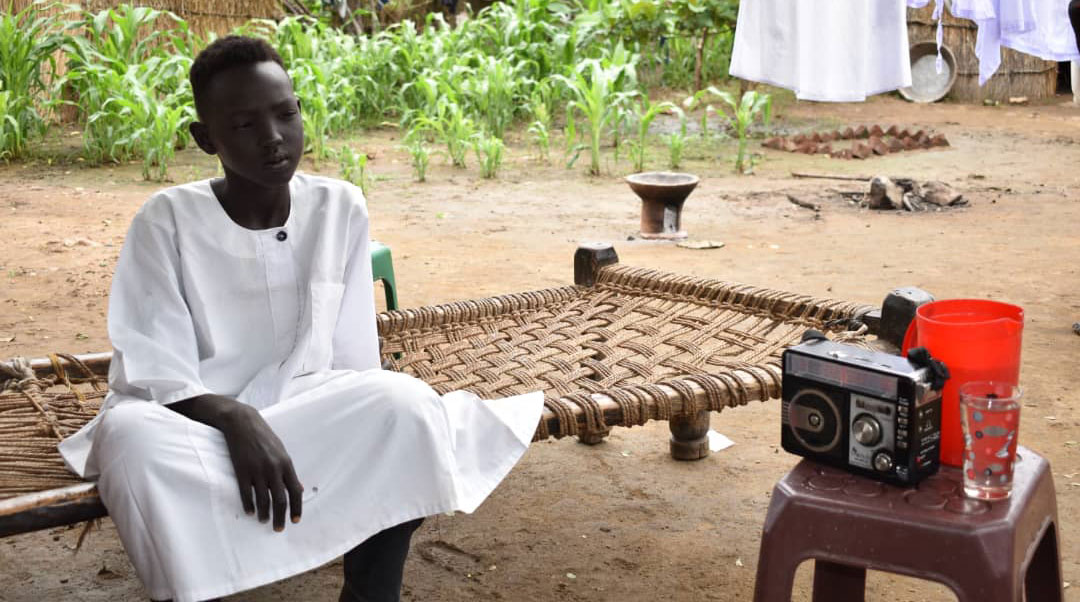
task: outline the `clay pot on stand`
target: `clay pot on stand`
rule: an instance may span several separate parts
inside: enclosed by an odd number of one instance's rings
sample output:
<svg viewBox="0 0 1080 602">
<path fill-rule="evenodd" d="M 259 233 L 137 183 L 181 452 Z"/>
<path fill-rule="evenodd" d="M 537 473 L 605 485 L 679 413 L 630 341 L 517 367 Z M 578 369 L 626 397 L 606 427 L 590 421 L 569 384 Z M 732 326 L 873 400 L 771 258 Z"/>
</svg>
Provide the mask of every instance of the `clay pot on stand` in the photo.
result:
<svg viewBox="0 0 1080 602">
<path fill-rule="evenodd" d="M 641 225 L 640 237 L 647 239 L 677 240 L 687 238 L 687 233 L 681 229 L 681 214 L 684 202 L 700 181 L 697 176 L 686 173 L 664 172 L 646 172 L 630 175 L 625 178 L 632 190 L 642 200 Z"/>
</svg>

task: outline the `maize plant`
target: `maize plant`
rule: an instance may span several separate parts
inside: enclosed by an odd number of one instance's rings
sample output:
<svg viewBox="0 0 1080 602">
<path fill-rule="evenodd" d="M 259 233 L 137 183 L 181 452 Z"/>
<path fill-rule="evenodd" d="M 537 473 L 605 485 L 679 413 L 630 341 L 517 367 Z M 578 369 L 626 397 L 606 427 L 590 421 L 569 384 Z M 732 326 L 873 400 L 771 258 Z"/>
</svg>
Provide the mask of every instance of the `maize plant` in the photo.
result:
<svg viewBox="0 0 1080 602">
<path fill-rule="evenodd" d="M 492 135 L 477 135 L 474 140 L 473 147 L 480 165 L 481 172 L 481 176 L 486 179 L 492 179 L 496 177 L 502 163 L 505 146 L 502 140 Z"/>
<path fill-rule="evenodd" d="M 677 110 L 674 104 L 669 102 L 651 103 L 647 95 L 643 93 L 632 106 L 632 113 L 637 125 L 636 137 L 630 144 L 630 153 L 634 169 L 637 173 L 643 171 L 647 154 L 646 141 L 649 128 L 656 117 L 665 111 Z"/>
<path fill-rule="evenodd" d="M 634 92 L 626 88 L 629 77 L 626 65 L 614 65 L 606 66 L 600 59 L 589 59 L 582 62 L 575 71 L 572 77 L 555 76 L 557 80 L 563 83 L 571 99 L 567 106 L 568 113 L 575 112 L 581 116 L 588 128 L 590 160 L 589 174 L 600 175 L 600 151 L 602 134 L 615 122 L 621 107 Z"/>
<path fill-rule="evenodd" d="M 40 2 L 33 2 L 18 12 L 12 12 L 11 7 L 0 15 L 0 88 L 3 92 L 2 108 L 0 112 L 0 157 L 17 158 L 26 152 L 30 137 L 43 135 L 48 124 L 40 109 L 48 109 L 52 104 L 48 98 L 48 81 L 55 73 L 56 64 L 54 54 L 62 42 L 62 36 L 54 25 L 55 19 L 44 15 L 43 10 L 48 6 Z"/>
<path fill-rule="evenodd" d="M 746 154 L 750 128 L 759 118 L 765 127 L 769 125 L 771 113 L 771 95 L 752 90 L 746 92 L 738 103 L 731 93 L 710 87 L 711 92 L 720 98 L 732 111 L 730 115 L 724 112 L 724 116 L 735 130 L 738 141 L 737 153 L 735 161 L 735 171 L 739 174 L 747 173 Z"/>
<path fill-rule="evenodd" d="M 67 60 L 67 71 L 58 84 L 72 100 L 84 122 L 83 133 L 84 157 L 95 162 L 110 161 L 119 162 L 141 157 L 144 179 L 166 180 L 168 164 L 177 150 L 190 141 L 187 126 L 195 117 L 187 74 L 192 62 L 192 53 L 198 42 L 182 19 L 166 11 L 126 5 L 97 12 L 83 12 L 80 19 L 68 23 L 68 29 L 80 33 L 65 36 L 63 47 Z M 169 29 L 154 29 L 159 18 L 171 21 Z"/>
<path fill-rule="evenodd" d="M 357 151 L 344 144 L 335 154 L 339 164 L 339 174 L 341 178 L 359 187 L 364 195 L 367 196 L 371 187 L 371 179 L 367 169 L 368 157 L 366 153 Z"/>
<path fill-rule="evenodd" d="M 447 155 L 454 166 L 462 168 L 466 167 L 466 157 L 476 130 L 474 123 L 465 113 L 461 106 L 452 101 L 443 99 L 438 103 L 435 115 L 419 117 L 415 123 L 418 128 L 431 132 L 435 139 L 445 144 L 447 148 Z"/>
</svg>

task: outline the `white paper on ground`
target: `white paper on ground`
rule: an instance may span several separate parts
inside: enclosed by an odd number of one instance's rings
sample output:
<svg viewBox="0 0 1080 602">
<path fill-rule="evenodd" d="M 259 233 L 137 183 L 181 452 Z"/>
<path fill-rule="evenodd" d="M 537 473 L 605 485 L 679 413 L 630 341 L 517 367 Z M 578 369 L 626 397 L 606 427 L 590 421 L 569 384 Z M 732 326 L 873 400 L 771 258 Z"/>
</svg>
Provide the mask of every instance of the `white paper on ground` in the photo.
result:
<svg viewBox="0 0 1080 602">
<path fill-rule="evenodd" d="M 716 452 L 721 451 L 735 444 L 733 441 L 724 435 L 712 429 L 708 429 L 707 436 L 710 452 Z"/>
</svg>

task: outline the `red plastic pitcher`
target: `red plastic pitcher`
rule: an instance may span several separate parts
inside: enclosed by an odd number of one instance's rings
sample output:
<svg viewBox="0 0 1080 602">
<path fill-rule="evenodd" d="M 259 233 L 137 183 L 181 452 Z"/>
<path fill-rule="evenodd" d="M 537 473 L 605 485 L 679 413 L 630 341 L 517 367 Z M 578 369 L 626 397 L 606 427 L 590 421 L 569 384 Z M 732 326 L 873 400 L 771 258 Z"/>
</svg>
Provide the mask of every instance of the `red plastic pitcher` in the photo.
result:
<svg viewBox="0 0 1080 602">
<path fill-rule="evenodd" d="M 1018 385 L 1023 319 L 1023 309 L 1015 305 L 985 300 L 959 299 L 932 302 L 920 306 L 907 331 L 902 348 L 905 354 L 913 347 L 926 347 L 934 357 L 943 361 L 951 373 L 943 391 L 941 430 L 941 465 L 962 466 L 963 445 L 958 391 L 961 385 L 970 381 L 993 381 Z"/>
</svg>

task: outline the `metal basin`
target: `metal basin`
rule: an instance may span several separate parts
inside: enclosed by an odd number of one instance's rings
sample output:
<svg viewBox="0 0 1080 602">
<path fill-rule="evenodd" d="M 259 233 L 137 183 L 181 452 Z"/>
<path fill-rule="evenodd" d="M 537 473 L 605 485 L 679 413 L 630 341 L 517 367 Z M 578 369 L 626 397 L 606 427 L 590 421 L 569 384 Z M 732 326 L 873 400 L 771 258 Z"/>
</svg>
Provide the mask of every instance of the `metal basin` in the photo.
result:
<svg viewBox="0 0 1080 602">
<path fill-rule="evenodd" d="M 910 56 L 912 76 L 912 85 L 898 90 L 902 97 L 910 101 L 920 103 L 931 103 L 940 100 L 946 96 L 953 86 L 957 78 L 957 67 L 955 57 L 950 49 L 945 45 L 941 45 L 941 54 L 944 61 L 943 71 L 939 74 L 936 69 L 936 63 L 938 48 L 935 41 L 923 41 L 910 45 Z"/>
</svg>

